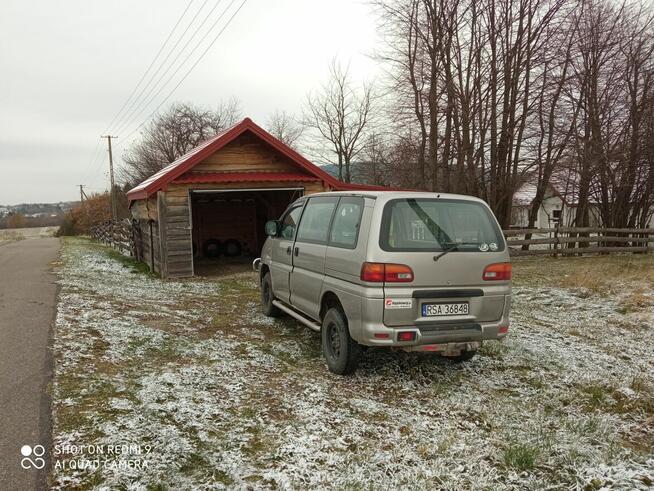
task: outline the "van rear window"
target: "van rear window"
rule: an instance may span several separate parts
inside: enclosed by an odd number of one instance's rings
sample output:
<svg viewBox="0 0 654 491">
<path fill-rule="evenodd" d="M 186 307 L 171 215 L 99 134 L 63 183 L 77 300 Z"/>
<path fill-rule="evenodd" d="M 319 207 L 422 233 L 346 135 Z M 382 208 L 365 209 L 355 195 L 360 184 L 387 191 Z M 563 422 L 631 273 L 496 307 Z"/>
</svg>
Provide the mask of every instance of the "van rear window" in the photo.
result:
<svg viewBox="0 0 654 491">
<path fill-rule="evenodd" d="M 397 199 L 389 201 L 386 205 L 383 214 L 380 241 L 381 249 L 388 251 L 413 252 L 440 251 L 450 249 L 463 252 L 500 251 L 504 249 L 503 235 L 489 209 L 481 203 L 474 201 L 447 199 L 418 198 L 416 199 Z"/>
</svg>

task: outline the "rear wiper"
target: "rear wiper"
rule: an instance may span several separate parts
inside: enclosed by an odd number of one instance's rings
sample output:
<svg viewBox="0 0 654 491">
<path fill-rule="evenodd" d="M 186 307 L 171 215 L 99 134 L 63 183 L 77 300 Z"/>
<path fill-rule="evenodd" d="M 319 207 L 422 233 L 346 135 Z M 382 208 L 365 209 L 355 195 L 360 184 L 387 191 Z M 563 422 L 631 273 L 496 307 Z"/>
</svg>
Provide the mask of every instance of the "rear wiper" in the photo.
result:
<svg viewBox="0 0 654 491">
<path fill-rule="evenodd" d="M 446 246 L 439 255 L 437 255 L 432 259 L 436 262 L 443 256 L 448 253 L 458 249 L 459 246 L 470 246 L 472 245 L 477 246 L 480 244 L 473 242 L 445 242 Z"/>
<path fill-rule="evenodd" d="M 450 242 L 449 245 L 444 248 L 441 253 L 433 257 L 433 259 L 435 262 L 439 260 L 442 257 L 452 251 L 458 249 L 459 244 L 455 242 Z"/>
</svg>

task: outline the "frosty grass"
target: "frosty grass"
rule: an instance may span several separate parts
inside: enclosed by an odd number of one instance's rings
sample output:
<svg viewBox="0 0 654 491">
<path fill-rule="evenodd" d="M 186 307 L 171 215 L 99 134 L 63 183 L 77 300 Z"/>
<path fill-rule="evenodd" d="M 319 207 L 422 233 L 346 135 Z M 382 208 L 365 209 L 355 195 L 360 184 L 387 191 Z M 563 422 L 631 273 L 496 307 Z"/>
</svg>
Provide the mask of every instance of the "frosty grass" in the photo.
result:
<svg viewBox="0 0 654 491">
<path fill-rule="evenodd" d="M 654 484 L 654 335 L 652 310 L 621 314 L 617 298 L 552 287 L 515 287 L 510 337 L 503 343 L 488 343 L 474 360 L 462 366 L 429 354 L 412 354 L 368 349 L 355 377 L 343 378 L 329 373 L 321 356 L 319 336 L 288 319 L 270 320 L 259 312 L 255 274 L 242 273 L 211 280 L 164 281 L 133 270 L 129 262 L 116 260 L 102 247 L 78 238 L 66 242 L 57 274 L 61 289 L 54 335 L 55 374 L 53 392 L 54 446 L 60 449 L 68 445 L 108 449 L 109 445 L 134 445 L 151 449 L 147 455 L 113 456 L 111 465 L 94 468 L 83 464 L 97 457 L 88 453 L 58 456 L 50 478 L 54 488 L 193 489 L 248 488 L 312 489 L 323 488 L 354 489 L 646 489 Z M 118 467 L 117 460 L 137 457 L 146 468 Z"/>
</svg>

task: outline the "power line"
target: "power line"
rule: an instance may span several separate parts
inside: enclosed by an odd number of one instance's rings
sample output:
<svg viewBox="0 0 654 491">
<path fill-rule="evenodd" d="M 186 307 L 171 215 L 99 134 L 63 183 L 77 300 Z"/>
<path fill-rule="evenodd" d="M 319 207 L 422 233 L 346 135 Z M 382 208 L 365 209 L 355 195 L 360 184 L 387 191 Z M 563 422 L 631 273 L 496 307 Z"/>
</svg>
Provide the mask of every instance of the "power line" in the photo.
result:
<svg viewBox="0 0 654 491">
<path fill-rule="evenodd" d="M 195 0 L 190 0 L 181 14 L 153 59 L 130 94 L 107 127 L 111 127 L 117 121 L 121 114 L 135 94 L 141 84 L 157 61 L 188 11 Z M 103 162 L 99 139 L 96 144 L 82 181 L 86 180 L 93 175 L 96 175 L 97 171 L 101 169 Z M 191 25 L 208 0 L 205 0 L 191 22 L 170 52 L 171 54 Z M 138 96 L 132 100 L 132 105 L 137 102 Z M 143 87 L 142 91 L 147 88 L 147 84 Z M 161 64 L 165 63 L 165 59 Z M 156 72 L 150 80 L 155 76 Z"/>
<path fill-rule="evenodd" d="M 153 116 L 170 97 L 175 91 L 186 79 L 208 52 L 226 29 L 248 0 L 242 0 L 242 2 L 230 17 L 222 28 L 204 50 L 199 57 L 179 81 L 159 104 L 138 126 L 129 133 L 126 137 L 122 138 L 122 142 L 127 142 L 128 138 L 132 136 L 137 131 Z M 221 16 L 227 11 L 236 0 L 232 0 Z M 217 22 L 216 22 L 209 31 L 210 32 Z M 122 143 L 117 146 L 120 146 Z"/>
<path fill-rule="evenodd" d="M 221 0 L 218 0 L 217 2 L 178 53 L 161 76 L 160 80 L 154 85 L 145 97 L 131 121 L 127 121 L 115 132 L 119 132 L 127 128 L 151 104 L 166 87 L 188 60 L 196 51 L 209 34 L 210 34 L 229 8 L 233 5 L 234 0 L 223 11 L 200 40 L 191 50 L 181 64 L 179 64 L 173 73 L 163 84 L 151 98 L 150 96 L 157 87 L 159 83 L 169 72 L 184 53 L 191 41 L 192 41 L 221 2 Z"/>
<path fill-rule="evenodd" d="M 207 37 L 215 28 L 218 23 L 233 4 L 235 0 L 232 0 L 228 6 L 222 12 L 207 31 L 194 46 L 183 61 L 177 67 L 173 73 L 164 83 L 154 95 L 149 100 L 148 98 L 157 87 L 158 81 L 152 88 L 145 97 L 147 100 L 144 105 L 139 106 L 139 111 L 135 114 L 133 119 L 122 126 L 115 132 L 117 133 L 129 127 L 148 106 L 152 104 L 175 76 L 197 50 Z M 175 57 L 166 70 L 161 76 L 161 80 L 165 77 L 182 55 L 188 46 L 202 28 L 209 18 L 220 4 L 221 0 L 218 0 L 198 27 L 193 34 Z"/>
<path fill-rule="evenodd" d="M 179 25 L 189 9 L 195 0 L 190 0 L 186 7 L 177 20 L 164 42 L 159 49 L 152 61 L 139 80 L 119 110 L 109 124 L 107 128 L 109 128 L 115 123 L 142 83 L 156 62 L 173 35 L 173 34 Z"/>
<path fill-rule="evenodd" d="M 146 84 L 141 89 L 128 108 L 119 122 L 116 123 L 116 126 L 122 126 L 125 121 L 129 121 L 133 114 L 135 105 L 140 108 L 143 102 L 141 98 L 145 92 L 175 51 L 184 37 L 208 2 L 208 0 L 204 0 L 200 7 L 196 12 L 184 30 L 169 51 L 164 59 L 159 65 L 155 72 L 150 76 Z M 155 84 L 155 88 L 158 85 L 159 81 L 162 77 L 160 77 Z M 148 92 L 147 98 L 151 92 Z"/>
</svg>

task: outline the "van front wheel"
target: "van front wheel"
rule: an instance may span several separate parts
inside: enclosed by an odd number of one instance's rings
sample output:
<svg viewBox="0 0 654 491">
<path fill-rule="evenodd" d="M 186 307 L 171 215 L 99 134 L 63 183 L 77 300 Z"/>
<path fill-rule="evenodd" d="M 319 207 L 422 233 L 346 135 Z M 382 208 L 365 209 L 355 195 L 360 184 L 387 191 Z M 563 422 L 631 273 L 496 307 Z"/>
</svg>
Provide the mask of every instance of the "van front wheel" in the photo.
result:
<svg viewBox="0 0 654 491">
<path fill-rule="evenodd" d="M 341 375 L 345 375 L 353 373 L 356 369 L 358 365 L 361 351 L 359 345 L 350 336 L 346 318 L 344 314 L 337 308 L 330 308 L 324 316 L 322 324 L 322 348 L 329 370 L 334 373 Z"/>
<path fill-rule="evenodd" d="M 275 299 L 272 286 L 271 276 L 269 272 L 266 272 L 261 282 L 261 299 L 262 307 L 264 315 L 271 317 L 279 317 L 281 314 L 281 310 L 271 303 Z"/>
</svg>

